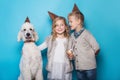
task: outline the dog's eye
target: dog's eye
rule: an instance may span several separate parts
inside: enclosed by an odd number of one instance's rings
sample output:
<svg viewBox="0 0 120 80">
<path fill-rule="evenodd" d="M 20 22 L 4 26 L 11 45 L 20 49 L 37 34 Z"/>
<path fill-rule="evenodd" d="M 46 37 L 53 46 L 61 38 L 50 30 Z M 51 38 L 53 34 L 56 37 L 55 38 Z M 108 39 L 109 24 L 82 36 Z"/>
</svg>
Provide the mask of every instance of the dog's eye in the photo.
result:
<svg viewBox="0 0 120 80">
<path fill-rule="evenodd" d="M 32 31 L 31 27 L 30 30 Z"/>
<path fill-rule="evenodd" d="M 26 31 L 26 29 L 23 29 L 23 31 Z"/>
</svg>

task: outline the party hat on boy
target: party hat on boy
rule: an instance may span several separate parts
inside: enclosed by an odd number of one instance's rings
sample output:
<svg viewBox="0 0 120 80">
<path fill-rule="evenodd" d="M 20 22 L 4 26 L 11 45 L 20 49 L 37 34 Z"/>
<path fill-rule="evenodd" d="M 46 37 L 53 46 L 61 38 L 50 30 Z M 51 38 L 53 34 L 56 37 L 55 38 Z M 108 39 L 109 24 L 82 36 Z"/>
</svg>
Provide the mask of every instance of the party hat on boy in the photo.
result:
<svg viewBox="0 0 120 80">
<path fill-rule="evenodd" d="M 76 11 L 80 12 L 80 11 L 76 4 L 75 3 L 72 11 L 72 12 Z"/>
</svg>

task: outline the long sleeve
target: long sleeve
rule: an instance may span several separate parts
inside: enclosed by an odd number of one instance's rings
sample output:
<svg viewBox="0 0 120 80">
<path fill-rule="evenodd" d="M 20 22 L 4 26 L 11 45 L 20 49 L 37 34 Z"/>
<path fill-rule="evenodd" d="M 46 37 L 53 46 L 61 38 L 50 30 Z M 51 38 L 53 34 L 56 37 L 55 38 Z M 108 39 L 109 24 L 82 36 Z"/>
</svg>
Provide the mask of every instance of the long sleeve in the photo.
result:
<svg viewBox="0 0 120 80">
<path fill-rule="evenodd" d="M 89 43 L 89 44 L 92 48 L 93 49 L 95 54 L 97 54 L 99 51 L 100 50 L 99 45 L 96 40 L 92 35 L 92 33 L 91 35 L 88 31 L 87 39 Z"/>
<path fill-rule="evenodd" d="M 73 42 L 72 37 L 69 37 L 67 50 L 73 50 L 73 46 L 72 48 L 73 45 Z"/>
<path fill-rule="evenodd" d="M 38 47 L 39 50 L 43 50 L 47 48 L 48 46 L 48 44 L 50 37 L 49 35 L 44 42 L 38 46 Z"/>
<path fill-rule="evenodd" d="M 47 48 L 47 42 L 46 41 L 44 42 L 38 46 L 39 51 L 40 50 L 45 50 L 43 49 Z"/>
<path fill-rule="evenodd" d="M 73 43 L 74 43 L 72 35 L 69 37 L 68 43 L 67 52 L 69 52 L 70 50 L 70 54 L 72 52 L 73 55 L 75 55 L 73 51 Z"/>
</svg>

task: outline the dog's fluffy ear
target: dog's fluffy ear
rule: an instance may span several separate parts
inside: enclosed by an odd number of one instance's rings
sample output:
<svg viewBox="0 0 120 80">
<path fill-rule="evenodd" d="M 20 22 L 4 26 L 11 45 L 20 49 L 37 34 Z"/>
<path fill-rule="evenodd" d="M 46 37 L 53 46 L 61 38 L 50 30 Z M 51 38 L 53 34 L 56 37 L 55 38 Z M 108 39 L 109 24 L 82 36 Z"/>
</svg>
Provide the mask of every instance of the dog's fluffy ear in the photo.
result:
<svg viewBox="0 0 120 80">
<path fill-rule="evenodd" d="M 17 38 L 18 43 L 21 39 L 22 41 L 22 32 L 20 30 L 17 37 Z"/>
<path fill-rule="evenodd" d="M 34 30 L 34 35 L 33 36 L 35 41 L 37 41 L 39 39 L 38 35 Z"/>
</svg>

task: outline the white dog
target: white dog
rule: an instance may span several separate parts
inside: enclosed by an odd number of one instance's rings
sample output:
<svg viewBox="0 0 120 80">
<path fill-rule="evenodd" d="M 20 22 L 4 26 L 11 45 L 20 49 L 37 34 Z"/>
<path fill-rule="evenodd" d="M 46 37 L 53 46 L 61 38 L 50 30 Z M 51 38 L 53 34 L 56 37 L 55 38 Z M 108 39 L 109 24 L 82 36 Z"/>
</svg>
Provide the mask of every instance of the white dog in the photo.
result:
<svg viewBox="0 0 120 80">
<path fill-rule="evenodd" d="M 38 40 L 38 36 L 34 29 L 32 24 L 30 22 L 28 17 L 27 16 L 25 23 L 23 24 L 21 29 L 18 34 L 18 41 L 23 40 L 24 42 L 24 44 L 22 50 L 22 55 L 20 63 L 20 75 L 18 79 L 19 80 L 43 80 L 42 71 L 42 59 L 41 54 L 38 48 L 35 44 L 34 42 Z"/>
</svg>

